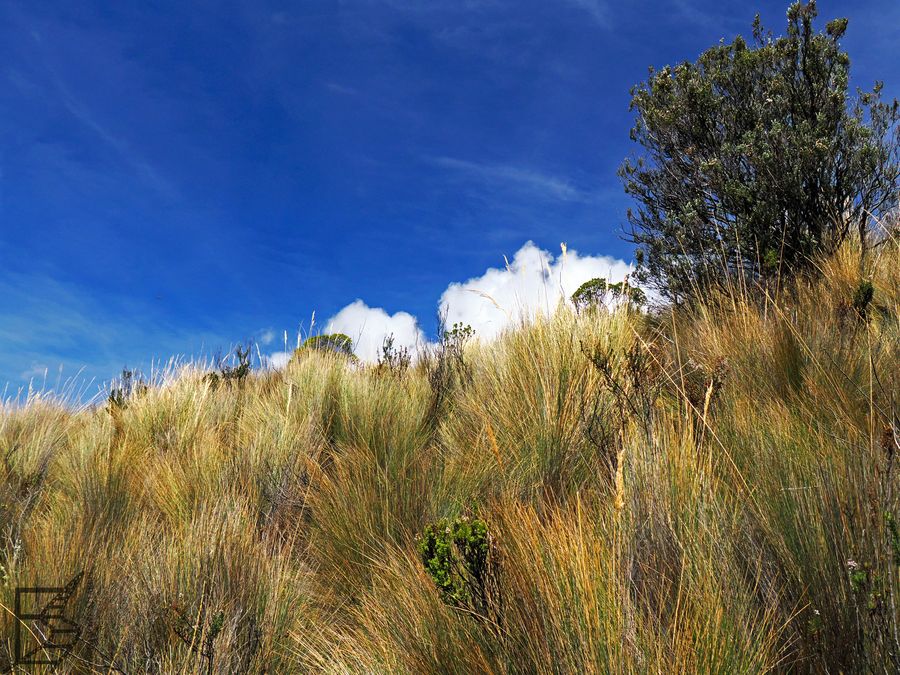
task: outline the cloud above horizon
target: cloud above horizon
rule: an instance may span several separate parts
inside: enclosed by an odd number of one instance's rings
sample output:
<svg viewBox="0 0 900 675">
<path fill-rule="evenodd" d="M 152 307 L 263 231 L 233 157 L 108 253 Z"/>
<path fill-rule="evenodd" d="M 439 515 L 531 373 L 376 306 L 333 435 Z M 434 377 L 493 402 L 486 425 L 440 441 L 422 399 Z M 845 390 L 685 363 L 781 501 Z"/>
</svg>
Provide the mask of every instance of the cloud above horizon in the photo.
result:
<svg viewBox="0 0 900 675">
<path fill-rule="evenodd" d="M 395 348 L 407 348 L 412 353 L 427 342 L 423 332 L 419 327 L 417 319 L 407 312 L 400 312 L 390 315 L 382 308 L 370 308 L 363 300 L 358 299 L 342 309 L 326 323 L 326 333 L 342 333 L 348 335 L 353 341 L 355 354 L 362 360 L 372 362 L 376 361 L 386 337 L 393 335 Z"/>
<path fill-rule="evenodd" d="M 623 260 L 607 256 L 582 255 L 562 245 L 562 252 L 555 256 L 528 240 L 503 267 L 488 268 L 484 273 L 467 281 L 450 283 L 439 298 L 438 305 L 449 327 L 458 322 L 471 326 L 479 339 L 493 340 L 506 328 L 520 321 L 533 319 L 539 314 L 549 315 L 583 283 L 593 278 L 602 277 L 614 282 L 621 281 L 633 267 Z M 353 340 L 355 353 L 362 361 L 375 362 L 379 356 L 384 339 L 392 334 L 397 348 L 408 348 L 412 354 L 429 343 L 415 316 L 402 311 L 391 314 L 381 308 L 370 307 L 360 298 L 343 308 L 327 322 L 325 333 L 345 333 Z M 282 367 L 287 360 L 280 352 L 269 356 L 272 367 Z"/>
<path fill-rule="evenodd" d="M 548 174 L 528 168 L 512 165 L 474 162 L 451 157 L 435 157 L 428 160 L 434 165 L 457 173 L 470 179 L 486 185 L 492 189 L 512 187 L 527 191 L 544 198 L 565 202 L 589 202 L 593 195 L 573 185 L 568 179 Z"/>
<path fill-rule="evenodd" d="M 539 313 L 549 315 L 583 283 L 593 278 L 602 277 L 614 282 L 620 281 L 631 271 L 631 265 L 622 260 L 606 256 L 581 255 L 575 250 L 565 250 L 557 257 L 528 241 L 515 254 L 512 260 L 503 268 L 490 268 L 482 275 L 463 282 L 451 283 L 441 296 L 439 305 L 448 325 L 459 323 L 471 325 L 478 336 L 484 339 L 493 339 L 505 328 L 523 319 L 532 319 Z"/>
</svg>

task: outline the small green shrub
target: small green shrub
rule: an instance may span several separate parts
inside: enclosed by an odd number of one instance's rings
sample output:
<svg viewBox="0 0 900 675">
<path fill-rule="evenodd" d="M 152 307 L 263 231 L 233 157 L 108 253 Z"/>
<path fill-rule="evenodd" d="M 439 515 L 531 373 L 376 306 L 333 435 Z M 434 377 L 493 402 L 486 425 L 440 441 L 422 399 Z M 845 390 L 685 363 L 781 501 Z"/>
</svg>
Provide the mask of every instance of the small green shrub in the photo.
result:
<svg viewBox="0 0 900 675">
<path fill-rule="evenodd" d="M 862 280 L 856 289 L 853 296 L 852 305 L 854 310 L 860 318 L 865 319 L 874 295 L 874 287 L 870 280 Z"/>
<path fill-rule="evenodd" d="M 193 611 L 190 615 L 184 611 L 177 604 L 172 607 L 175 617 L 171 627 L 174 634 L 195 653 L 206 659 L 205 673 L 210 674 L 214 672 L 215 656 L 215 643 L 225 625 L 225 615 L 224 611 L 219 611 L 207 618 L 207 612 L 202 606 L 195 619 Z"/>
<path fill-rule="evenodd" d="M 298 361 L 313 352 L 332 354 L 342 357 L 355 364 L 359 361 L 353 350 L 353 340 L 348 336 L 342 333 L 311 335 L 298 347 L 294 350 L 293 361 Z"/>
<path fill-rule="evenodd" d="M 851 588 L 854 593 L 858 594 L 862 592 L 868 587 L 869 577 L 866 567 L 861 565 L 852 559 L 847 561 L 848 574 Z"/>
<path fill-rule="evenodd" d="M 128 404 L 129 400 L 146 392 L 148 387 L 139 372 L 125 368 L 122 372 L 120 378 L 112 383 L 107 399 L 109 409 L 124 409 Z"/>
<path fill-rule="evenodd" d="M 461 353 L 466 344 L 474 337 L 475 331 L 470 325 L 456 322 L 449 331 L 444 329 L 442 339 L 444 344 L 447 349 L 455 353 Z"/>
<path fill-rule="evenodd" d="M 487 526 L 483 520 L 461 517 L 453 520 L 445 519 L 426 526 L 417 547 L 425 570 L 439 590 L 444 601 L 452 606 L 469 609 L 483 617 L 495 615 L 499 606 L 493 570 L 493 546 Z"/>
<path fill-rule="evenodd" d="M 252 369 L 251 353 L 252 345 L 248 343 L 244 345 L 238 345 L 233 352 L 232 362 L 228 363 L 219 355 L 216 359 L 216 370 L 206 374 L 204 380 L 210 383 L 213 388 L 217 387 L 221 382 L 242 384 Z M 236 357 L 237 364 L 233 363 Z"/>
<path fill-rule="evenodd" d="M 598 307 L 603 303 L 608 291 L 608 282 L 603 278 L 594 278 L 582 284 L 571 297 L 572 302 L 579 313 L 583 311 Z"/>
<path fill-rule="evenodd" d="M 780 267 L 781 259 L 777 250 L 771 248 L 766 250 L 761 262 L 761 267 L 767 276 L 774 277 L 777 273 Z"/>
<path fill-rule="evenodd" d="M 382 352 L 378 359 L 377 368 L 379 372 L 388 373 L 397 377 L 402 378 L 409 368 L 412 361 L 412 357 L 407 347 L 396 347 L 395 342 L 394 335 L 392 334 L 384 338 L 382 348 Z"/>
<path fill-rule="evenodd" d="M 888 510 L 884 515 L 890 537 L 890 541 L 894 562 L 896 566 L 900 567 L 900 532 L 894 515 Z"/>
<path fill-rule="evenodd" d="M 225 380 L 232 380 L 240 382 L 244 380 L 251 370 L 251 344 L 242 346 L 240 345 L 235 348 L 234 354 L 237 359 L 237 365 L 228 365 L 220 364 L 220 369 L 221 377 Z"/>
<path fill-rule="evenodd" d="M 428 427 L 435 429 L 447 402 L 454 390 L 469 385 L 472 381 L 472 371 L 465 357 L 466 346 L 475 335 L 474 329 L 469 325 L 456 322 L 449 331 L 445 327 L 445 316 L 441 316 L 439 328 L 440 341 L 435 349 L 425 352 L 421 360 L 432 391 L 432 398 L 426 418 Z"/>
</svg>

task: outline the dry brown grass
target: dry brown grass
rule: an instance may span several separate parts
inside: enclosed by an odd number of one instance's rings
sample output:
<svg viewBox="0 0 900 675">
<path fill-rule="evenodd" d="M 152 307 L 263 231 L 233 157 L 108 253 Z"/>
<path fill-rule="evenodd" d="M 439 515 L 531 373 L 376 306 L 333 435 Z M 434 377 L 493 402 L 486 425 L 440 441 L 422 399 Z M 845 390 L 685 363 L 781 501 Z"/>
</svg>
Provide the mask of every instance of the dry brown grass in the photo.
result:
<svg viewBox="0 0 900 675">
<path fill-rule="evenodd" d="M 213 383 L 189 366 L 129 400 L 126 406 L 74 409 L 42 397 L 0 412 L 0 600 L 9 611 L 16 585 L 63 583 L 82 570 L 86 574 L 70 609 L 84 628 L 84 639 L 63 667 L 73 671 L 180 672 L 767 672 L 896 672 L 900 665 L 900 488 L 897 469 L 900 262 L 896 242 L 888 242 L 862 264 L 851 245 L 822 265 L 822 276 L 760 300 L 739 290 L 688 311 L 668 312 L 654 319 L 625 311 L 576 315 L 566 310 L 509 331 L 493 344 L 471 344 L 447 365 L 457 376 L 434 378 L 435 356 L 398 375 L 310 351 L 281 373 L 256 373 L 241 383 Z M 445 604 L 417 557 L 416 538 L 428 522 L 464 513 L 486 521 L 496 548 L 499 600 L 488 617 Z M 850 305 L 862 279 L 873 281 L 875 297 L 863 320 Z M 5 610 L 0 621 L 6 658 L 10 656 L 13 619 Z"/>
</svg>

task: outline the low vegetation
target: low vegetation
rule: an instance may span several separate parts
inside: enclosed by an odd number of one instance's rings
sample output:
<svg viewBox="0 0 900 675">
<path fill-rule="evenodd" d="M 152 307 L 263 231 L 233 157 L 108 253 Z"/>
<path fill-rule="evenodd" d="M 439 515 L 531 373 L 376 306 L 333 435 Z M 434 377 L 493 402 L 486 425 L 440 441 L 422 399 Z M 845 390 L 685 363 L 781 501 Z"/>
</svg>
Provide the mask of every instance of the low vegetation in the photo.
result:
<svg viewBox="0 0 900 675">
<path fill-rule="evenodd" d="M 848 104 L 848 59 L 838 45 L 848 23 L 840 19 L 815 32 L 815 3 L 792 4 L 787 37 L 773 39 L 756 23 L 753 47 L 740 39 L 705 52 L 697 62 L 659 71 L 633 91 L 638 118 L 633 135 L 647 153 L 621 169 L 639 211 L 629 214 L 639 258 L 636 277 L 673 302 L 644 311 L 645 294 L 632 283 L 591 279 L 550 317 L 539 315 L 484 343 L 462 323 L 441 331 L 438 344 L 417 355 L 387 339 L 376 364 L 357 361 L 346 334 L 315 336 L 302 343 L 282 371 L 254 369 L 249 344 L 212 369 L 184 366 L 151 383 L 126 370 L 103 402 L 81 408 L 39 393 L 0 412 L 0 671 L 13 666 L 16 587 L 63 587 L 65 614 L 76 628 L 61 668 L 79 672 L 645 673 L 900 672 L 900 248 L 896 216 L 900 107 L 879 100 L 880 86 Z"/>
<path fill-rule="evenodd" d="M 765 294 L 732 289 L 700 304 L 647 314 L 622 303 L 611 312 L 560 310 L 482 344 L 462 325 L 447 332 L 440 348 L 411 362 L 387 356 L 372 366 L 353 362 L 336 350 L 311 350 L 281 370 L 215 378 L 188 366 L 149 386 L 129 375 L 103 403 L 78 409 L 41 395 L 0 412 L 0 588 L 3 657 L 11 659 L 15 586 L 62 585 L 83 573 L 66 610 L 82 631 L 63 668 L 81 672 L 767 672 L 896 672 L 900 665 L 900 480 L 898 476 L 898 379 L 900 259 L 895 238 L 871 249 L 861 265 L 860 248 L 849 243 L 819 265 L 819 273 Z"/>
</svg>

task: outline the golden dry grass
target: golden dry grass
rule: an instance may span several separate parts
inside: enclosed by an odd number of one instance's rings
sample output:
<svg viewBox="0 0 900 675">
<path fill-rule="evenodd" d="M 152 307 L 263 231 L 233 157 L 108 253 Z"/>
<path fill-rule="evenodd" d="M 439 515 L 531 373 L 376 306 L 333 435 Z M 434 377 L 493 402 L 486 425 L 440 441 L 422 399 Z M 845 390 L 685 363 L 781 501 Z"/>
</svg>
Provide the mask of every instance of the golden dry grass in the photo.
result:
<svg viewBox="0 0 900 675">
<path fill-rule="evenodd" d="M 717 672 L 896 672 L 900 667 L 900 488 L 897 468 L 900 263 L 896 242 L 888 242 L 861 263 L 852 245 L 822 264 L 822 276 L 763 299 L 738 292 L 653 318 L 625 311 L 574 314 L 562 307 L 553 317 L 518 326 L 491 344 L 470 343 L 458 358 L 426 358 L 402 375 L 310 351 L 280 372 L 254 374 L 241 383 L 211 382 L 196 368 L 184 367 L 120 407 L 101 405 L 78 410 L 41 396 L 0 411 L 0 588 L 2 660 L 11 658 L 15 586 L 64 583 L 80 571 L 86 573 L 69 609 L 83 628 L 83 640 L 62 667 L 75 672 Z M 444 603 L 417 556 L 416 537 L 429 522 L 464 513 L 487 522 L 498 561 L 499 604 L 493 616 L 477 616 Z M 876 287 L 865 321 L 850 305 L 864 278 Z"/>
</svg>

